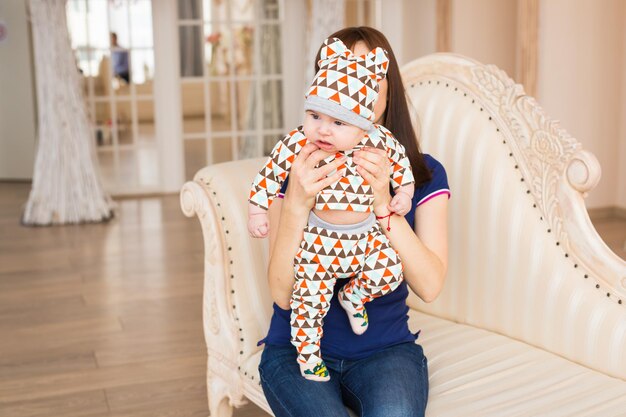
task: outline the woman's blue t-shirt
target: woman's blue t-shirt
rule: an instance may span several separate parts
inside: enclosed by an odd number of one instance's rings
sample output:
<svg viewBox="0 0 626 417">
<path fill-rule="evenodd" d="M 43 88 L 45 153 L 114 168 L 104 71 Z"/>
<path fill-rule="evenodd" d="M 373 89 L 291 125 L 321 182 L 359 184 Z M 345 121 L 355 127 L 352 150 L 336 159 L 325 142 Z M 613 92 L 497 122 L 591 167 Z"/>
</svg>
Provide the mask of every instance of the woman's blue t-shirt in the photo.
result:
<svg viewBox="0 0 626 417">
<path fill-rule="evenodd" d="M 347 283 L 348 279 L 337 279 L 330 307 L 324 321 L 321 348 L 324 356 L 353 360 L 362 359 L 385 348 L 399 343 L 416 340 L 418 336 L 411 333 L 408 326 L 408 307 L 405 302 L 409 291 L 407 285 L 404 281 L 396 290 L 382 297 L 374 299 L 366 304 L 369 321 L 368 329 L 363 335 L 357 335 L 352 331 L 346 314 L 339 304 L 337 298 L 338 290 Z M 412 207 L 405 217 L 408 223 L 414 228 L 416 208 L 437 195 L 445 194 L 450 195 L 446 172 L 444 168 L 438 161 L 428 154 L 423 154 L 426 164 L 432 173 L 432 179 L 415 190 Z M 270 327 L 266 337 L 258 344 L 279 345 L 290 345 L 290 310 L 283 310 L 274 303 Z M 281 193 L 285 192 L 288 180 L 285 180 Z"/>
</svg>

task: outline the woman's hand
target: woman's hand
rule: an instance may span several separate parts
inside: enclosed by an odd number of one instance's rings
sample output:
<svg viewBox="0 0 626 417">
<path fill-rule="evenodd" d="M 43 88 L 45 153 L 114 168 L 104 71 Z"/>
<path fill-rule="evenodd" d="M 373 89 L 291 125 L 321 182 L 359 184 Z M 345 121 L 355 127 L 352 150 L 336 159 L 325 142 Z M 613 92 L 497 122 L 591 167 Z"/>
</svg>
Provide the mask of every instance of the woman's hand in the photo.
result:
<svg viewBox="0 0 626 417">
<path fill-rule="evenodd" d="M 331 184 L 339 180 L 342 174 L 338 168 L 345 162 L 345 156 L 337 158 L 330 163 L 318 168 L 315 167 L 323 160 L 333 154 L 319 149 L 314 143 L 307 143 L 302 149 L 293 162 L 289 176 L 289 184 L 285 196 L 285 201 L 308 212 L 314 206 L 316 195 L 322 190 Z"/>
<path fill-rule="evenodd" d="M 345 162 L 345 156 L 321 167 L 316 168 L 319 162 L 331 155 L 321 150 L 315 144 L 306 144 L 293 162 L 289 176 L 289 184 L 283 201 L 275 200 L 269 210 L 270 218 L 270 257 L 268 275 L 268 280 L 272 296 L 277 305 L 283 309 L 288 310 L 295 279 L 293 267 L 293 261 L 303 237 L 303 231 L 308 221 L 309 213 L 315 202 L 315 197 L 317 193 L 332 183 L 339 180 L 342 174 L 338 168 Z"/>
<path fill-rule="evenodd" d="M 357 172 L 371 185 L 374 197 L 374 204 L 373 202 L 374 213 L 378 216 L 387 216 L 391 211 L 390 205 L 391 197 L 389 190 L 389 174 L 390 170 L 389 159 L 385 150 L 369 147 L 365 147 L 354 153 L 353 161 L 357 164 Z"/>
</svg>

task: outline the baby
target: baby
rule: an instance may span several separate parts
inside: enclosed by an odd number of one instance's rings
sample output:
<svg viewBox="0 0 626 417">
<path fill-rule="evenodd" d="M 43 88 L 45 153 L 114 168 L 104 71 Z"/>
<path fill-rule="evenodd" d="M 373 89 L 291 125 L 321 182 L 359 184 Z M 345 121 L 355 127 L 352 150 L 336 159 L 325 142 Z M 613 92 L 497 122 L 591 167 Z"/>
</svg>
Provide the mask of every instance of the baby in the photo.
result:
<svg viewBox="0 0 626 417">
<path fill-rule="evenodd" d="M 354 152 L 366 147 L 385 149 L 391 163 L 390 181 L 395 193 L 390 205 L 402 216 L 409 211 L 414 191 L 414 178 L 404 148 L 387 129 L 371 122 L 374 118 L 373 108 L 378 96 L 379 82 L 385 77 L 388 64 L 387 52 L 379 47 L 362 56 L 356 56 L 337 38 L 325 40 L 321 52 L 318 72 L 305 97 L 305 119 L 303 125 L 292 131 L 276 144 L 264 166 L 254 179 L 249 198 L 248 230 L 253 237 L 266 237 L 269 229 L 268 209 L 288 174 L 294 159 L 306 143 L 311 142 L 332 155 L 320 162 L 320 167 L 344 156 L 347 160 L 339 167 L 342 177 L 319 193 L 303 234 L 303 239 L 294 261 L 295 283 L 291 301 L 291 342 L 297 349 L 301 374 L 309 380 L 328 381 L 329 376 L 320 351 L 323 320 L 330 305 L 336 279 L 351 278 L 338 294 L 339 303 L 347 313 L 353 331 L 357 334 L 364 333 L 369 325 L 364 303 L 395 290 L 403 279 L 401 262 L 372 211 L 373 195 L 371 187 L 358 173 L 353 158 Z"/>
</svg>

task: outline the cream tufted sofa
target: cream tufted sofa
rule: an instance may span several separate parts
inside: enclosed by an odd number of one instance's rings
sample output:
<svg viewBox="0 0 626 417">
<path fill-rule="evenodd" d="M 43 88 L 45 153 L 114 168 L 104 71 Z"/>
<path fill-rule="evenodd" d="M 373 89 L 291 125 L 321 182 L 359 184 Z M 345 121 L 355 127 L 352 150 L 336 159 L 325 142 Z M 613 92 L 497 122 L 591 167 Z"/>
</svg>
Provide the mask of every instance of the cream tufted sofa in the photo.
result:
<svg viewBox="0 0 626 417">
<path fill-rule="evenodd" d="M 419 120 L 422 147 L 445 165 L 452 193 L 449 214 L 449 269 L 444 290 L 435 302 L 426 304 L 413 295 L 409 298 L 411 330 L 422 330 L 419 340 L 428 356 L 431 388 L 427 412 L 428 416 L 626 416 L 626 262 L 613 254 L 598 236 L 587 215 L 583 198 L 598 182 L 601 170 L 595 158 L 545 114 L 535 101 L 501 71 L 457 55 L 437 53 L 412 62 L 403 68 L 407 91 Z M 252 178 L 262 163 L 262 158 L 204 167 L 181 191 L 181 205 L 186 216 L 198 215 L 205 243 L 204 324 L 208 356 L 207 380 L 210 416 L 230 416 L 233 408 L 249 400 L 270 412 L 259 384 L 257 368 L 262 348 L 256 345 L 268 329 L 272 303 L 266 283 L 267 241 L 248 239 L 246 229 L 246 197 Z"/>
</svg>

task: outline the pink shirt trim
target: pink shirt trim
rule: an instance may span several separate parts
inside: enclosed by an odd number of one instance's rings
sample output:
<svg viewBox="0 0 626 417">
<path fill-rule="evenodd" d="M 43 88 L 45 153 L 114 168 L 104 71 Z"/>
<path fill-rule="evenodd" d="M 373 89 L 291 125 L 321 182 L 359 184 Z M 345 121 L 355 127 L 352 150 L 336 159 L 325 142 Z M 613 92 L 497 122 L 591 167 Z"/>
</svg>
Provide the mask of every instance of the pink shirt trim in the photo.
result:
<svg viewBox="0 0 626 417">
<path fill-rule="evenodd" d="M 433 192 L 426 196 L 421 199 L 416 205 L 416 207 L 421 205 L 425 203 L 431 199 L 439 195 L 446 194 L 448 195 L 448 198 L 450 198 L 450 193 L 449 189 L 442 189 Z"/>
</svg>

